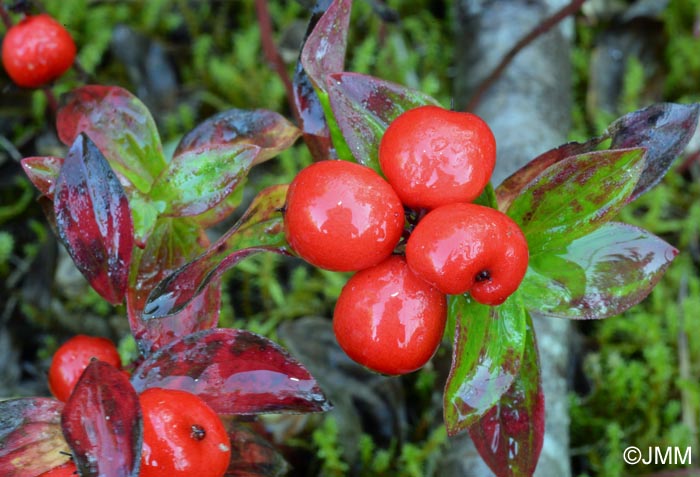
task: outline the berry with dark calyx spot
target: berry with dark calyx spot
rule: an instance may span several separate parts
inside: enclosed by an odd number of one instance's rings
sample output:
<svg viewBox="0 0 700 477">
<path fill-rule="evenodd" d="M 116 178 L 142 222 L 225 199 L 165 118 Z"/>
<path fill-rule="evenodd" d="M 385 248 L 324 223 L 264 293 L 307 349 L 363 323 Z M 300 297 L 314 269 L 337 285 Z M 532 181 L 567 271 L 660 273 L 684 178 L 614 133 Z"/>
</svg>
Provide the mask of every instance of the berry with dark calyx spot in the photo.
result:
<svg viewBox="0 0 700 477">
<path fill-rule="evenodd" d="M 476 302 L 489 305 L 500 305 L 518 288 L 527 270 L 529 254 L 526 240 L 518 225 L 506 215 L 495 209 L 475 204 L 456 203 L 436 208 L 423 217 L 413 231 L 407 242 L 406 257 L 408 264 L 415 273 L 445 293 L 455 295 L 469 292 Z"/>
</svg>

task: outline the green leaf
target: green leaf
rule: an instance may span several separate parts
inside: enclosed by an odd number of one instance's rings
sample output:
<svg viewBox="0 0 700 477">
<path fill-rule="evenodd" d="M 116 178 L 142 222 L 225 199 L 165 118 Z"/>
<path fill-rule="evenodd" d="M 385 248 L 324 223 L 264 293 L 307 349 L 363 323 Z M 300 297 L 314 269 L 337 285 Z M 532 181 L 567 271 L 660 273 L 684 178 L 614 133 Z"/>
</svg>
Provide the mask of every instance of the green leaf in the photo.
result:
<svg viewBox="0 0 700 477">
<path fill-rule="evenodd" d="M 532 257 L 528 271 L 519 289 L 526 308 L 532 312 L 557 317 L 573 319 L 601 319 L 618 314 L 643 300 L 651 291 L 677 253 L 676 249 L 661 239 L 640 228 L 617 222 L 609 222 L 589 234 L 572 241 L 561 249 Z"/>
<path fill-rule="evenodd" d="M 378 151 L 380 140 L 391 121 L 404 111 L 425 105 L 438 105 L 437 101 L 422 92 L 367 75 L 346 72 L 332 74 L 326 77 L 326 86 L 335 118 L 349 148 L 358 162 L 381 172 L 378 159 Z"/>
<path fill-rule="evenodd" d="M 488 412 L 511 386 L 518 372 L 526 341 L 527 315 L 517 291 L 499 307 L 490 307 L 476 303 L 468 295 L 450 296 L 449 313 L 454 316 L 456 327 L 452 363 L 444 394 L 444 419 L 449 435 L 454 435 L 468 428 Z"/>
<path fill-rule="evenodd" d="M 275 185 L 267 188 L 259 193 L 241 219 L 202 254 L 194 260 L 181 267 L 158 284 L 150 294 L 144 308 L 143 319 L 149 321 L 162 318 L 177 313 L 202 293 L 209 283 L 241 260 L 253 254 L 265 251 L 280 253 L 289 253 L 284 231 L 282 211 L 285 203 L 288 185 Z"/>
<path fill-rule="evenodd" d="M 62 97 L 56 120 L 58 134 L 64 144 L 71 145 L 81 132 L 87 134 L 106 158 L 114 170 L 142 193 L 147 193 L 155 179 L 166 166 L 159 135 L 154 121 L 147 107 L 135 96 L 123 88 L 112 86 L 88 85 L 72 91 Z"/>
<path fill-rule="evenodd" d="M 231 194 L 249 171 L 260 150 L 258 146 L 240 143 L 236 143 L 229 145 L 204 146 L 194 149 L 189 149 L 175 156 L 167 168 L 154 184 L 150 196 L 155 201 L 162 201 L 167 205 L 162 215 L 178 217 L 198 215 L 213 208 Z"/>
<path fill-rule="evenodd" d="M 626 203 L 644 167 L 645 150 L 641 149 L 628 149 L 592 152 L 570 157 L 549 167 L 514 200 L 506 213 L 520 225 L 527 239 L 531 257 L 560 247 L 594 230 L 614 216 Z"/>
<path fill-rule="evenodd" d="M 533 475 L 541 452 L 544 436 L 544 397 L 541 382 L 537 346 L 531 319 L 528 314 L 525 348 L 520 370 L 513 384 L 496 405 L 474 425 L 469 428 L 469 433 L 480 455 L 498 477 L 524 477 Z"/>
<path fill-rule="evenodd" d="M 165 208 L 165 204 L 161 202 L 154 202 L 147 196 L 145 196 L 137 191 L 134 191 L 129 198 L 129 205 L 132 213 L 134 232 L 134 239 L 137 246 L 143 248 L 151 234 L 161 213 Z"/>
</svg>

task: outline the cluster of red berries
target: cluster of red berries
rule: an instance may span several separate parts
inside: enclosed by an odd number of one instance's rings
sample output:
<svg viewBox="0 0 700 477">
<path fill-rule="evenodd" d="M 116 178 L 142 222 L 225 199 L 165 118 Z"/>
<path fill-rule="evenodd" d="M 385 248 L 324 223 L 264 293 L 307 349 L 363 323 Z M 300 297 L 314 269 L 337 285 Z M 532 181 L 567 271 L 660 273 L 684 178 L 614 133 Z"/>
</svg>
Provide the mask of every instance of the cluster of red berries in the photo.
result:
<svg viewBox="0 0 700 477">
<path fill-rule="evenodd" d="M 289 244 L 298 255 L 315 266 L 333 271 L 356 271 L 342 290 L 335 308 L 333 322 L 338 343 L 351 358 L 371 369 L 386 374 L 403 374 L 420 368 L 432 357 L 441 342 L 446 320 L 446 296 L 468 293 L 478 302 L 488 305 L 500 305 L 517 289 L 527 270 L 528 250 L 526 239 L 516 223 L 498 210 L 473 203 L 489 182 L 495 165 L 496 147 L 494 135 L 486 123 L 474 114 L 450 111 L 434 106 L 423 106 L 404 112 L 389 125 L 379 145 L 379 163 L 386 180 L 370 168 L 349 161 L 331 160 L 318 162 L 302 170 L 290 184 L 285 207 L 285 233 Z"/>
<path fill-rule="evenodd" d="M 19 86 L 29 88 L 35 88 L 45 85 L 62 75 L 73 64 L 76 54 L 76 46 L 70 34 L 63 25 L 47 14 L 41 14 L 25 17 L 19 22 L 9 28 L 3 40 L 1 57 L 4 68 L 12 80 Z"/>
<path fill-rule="evenodd" d="M 231 453 L 230 439 L 223 423 L 214 410 L 199 397 L 189 392 L 159 388 L 149 388 L 140 393 L 139 398 L 143 419 L 143 442 L 139 477 L 185 477 L 194 475 L 208 477 L 222 477 L 228 469 Z M 61 345 L 54 355 L 48 374 L 49 388 L 55 397 L 64 402 L 68 400 L 81 375 L 92 359 L 98 359 L 121 369 L 121 358 L 114 343 L 106 338 L 78 335 Z M 65 477 L 77 475 L 75 462 L 70 461 L 45 473 L 40 477 Z"/>
</svg>

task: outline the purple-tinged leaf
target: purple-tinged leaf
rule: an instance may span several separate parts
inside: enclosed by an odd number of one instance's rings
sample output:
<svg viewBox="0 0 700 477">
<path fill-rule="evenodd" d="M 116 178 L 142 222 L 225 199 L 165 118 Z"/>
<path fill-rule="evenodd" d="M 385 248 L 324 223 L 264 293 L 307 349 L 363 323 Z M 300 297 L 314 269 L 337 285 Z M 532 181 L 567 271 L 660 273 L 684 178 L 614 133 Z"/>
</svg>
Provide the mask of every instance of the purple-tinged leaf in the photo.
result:
<svg viewBox="0 0 700 477">
<path fill-rule="evenodd" d="M 315 87 L 322 91 L 326 89 L 325 79 L 328 74 L 343 72 L 347 45 L 347 37 L 352 4 L 352 0 L 334 0 L 329 6 L 306 39 L 300 58 L 301 63 Z"/>
<path fill-rule="evenodd" d="M 154 387 L 182 390 L 194 393 L 204 400 L 218 413 L 224 415 L 252 414 L 272 412 L 316 412 L 328 410 L 331 406 L 314 379 L 303 366 L 278 345 L 266 338 L 244 330 L 221 328 L 198 332 L 171 342 L 148 357 L 132 374 L 132 383 L 138 392 Z"/>
<path fill-rule="evenodd" d="M 644 166 L 645 149 L 619 149 L 607 151 L 597 151 L 569 157 L 548 168 L 533 181 L 515 198 L 507 212 L 520 226 L 527 239 L 531 257 L 560 247 L 594 230 L 617 214 L 626 203 L 636 185 Z"/>
<path fill-rule="evenodd" d="M 510 387 L 518 373 L 526 339 L 527 313 L 523 307 L 518 291 L 497 307 L 490 307 L 476 303 L 467 295 L 451 296 L 448 311 L 456 324 L 452 363 L 444 394 L 444 419 L 448 434 L 452 436 L 468 428 L 488 412 L 501 398 Z"/>
<path fill-rule="evenodd" d="M 161 143 L 155 123 L 147 107 L 136 97 L 125 89 L 114 86 L 88 85 L 73 90 L 62 97 L 57 117 L 57 131 L 62 142 L 69 146 L 74 142 L 80 133 L 87 133 L 105 156 L 114 170 L 142 193 L 147 193 L 155 179 L 166 166 Z"/>
<path fill-rule="evenodd" d="M 248 177 L 244 177 L 232 193 L 227 196 L 226 198 L 211 209 L 201 214 L 191 217 L 191 219 L 201 227 L 205 229 L 209 228 L 217 224 L 230 217 L 233 212 L 238 209 L 244 197 L 245 188 L 244 184 Z"/>
<path fill-rule="evenodd" d="M 300 58 L 296 65 L 293 80 L 293 99 L 298 118 L 301 122 L 301 127 L 304 139 L 312 155 L 315 160 L 322 160 L 334 157 L 334 152 L 330 137 L 329 129 L 326 119 L 324 108 L 311 80 L 303 66 Z M 317 0 L 312 11 L 304 43 L 305 43 L 324 14 L 331 4 L 331 0 Z"/>
<path fill-rule="evenodd" d="M 380 140 L 389 124 L 402 112 L 423 105 L 437 105 L 436 100 L 421 92 L 393 83 L 363 74 L 346 72 L 332 74 L 326 77 L 326 85 L 332 109 L 341 132 L 355 159 L 360 163 L 379 171 L 378 152 Z"/>
<path fill-rule="evenodd" d="M 159 283 L 151 293 L 144 308 L 143 320 L 159 319 L 180 311 L 204 291 L 210 282 L 217 279 L 227 270 L 243 259 L 258 252 L 269 251 L 279 253 L 288 253 L 288 247 L 284 234 L 283 217 L 282 210 L 285 204 L 288 185 L 275 185 L 267 188 L 259 193 L 241 219 L 199 257 L 183 266 Z"/>
<path fill-rule="evenodd" d="M 123 188 L 99 149 L 85 134 L 80 134 L 68 152 L 55 185 L 54 198 L 54 207 L 58 234 L 76 265 L 94 289 L 111 304 L 119 304 L 123 299 L 126 289 L 134 242 L 132 218 L 128 201 Z"/>
<path fill-rule="evenodd" d="M 651 291 L 677 253 L 676 249 L 661 239 L 642 229 L 631 225 L 615 222 L 608 222 L 596 230 L 573 241 L 558 251 L 554 250 L 532 257 L 529 268 L 520 288 L 525 306 L 530 311 L 545 315 L 573 319 L 599 319 L 617 315 L 644 299 Z"/>
<path fill-rule="evenodd" d="M 525 347 L 519 373 L 511 386 L 496 405 L 487 412 L 482 418 L 469 428 L 469 433 L 481 457 L 498 477 L 528 477 L 533 475 L 538 462 L 544 439 L 544 396 L 541 384 L 538 359 L 538 353 L 531 320 L 528 315 L 528 324 Z"/>
<path fill-rule="evenodd" d="M 214 145 L 186 150 L 175 156 L 161 176 L 155 182 L 150 194 L 152 200 L 166 204 L 162 215 L 177 217 L 192 216 L 204 213 L 219 204 L 231 194 L 248 173 L 260 151 L 258 146 L 241 143 L 235 143 L 230 145 Z"/>
<path fill-rule="evenodd" d="M 612 137 L 611 149 L 643 147 L 649 152 L 646 166 L 632 195 L 630 201 L 635 199 L 658 183 L 668 171 L 674 159 L 683 151 L 695 132 L 700 114 L 700 103 L 687 105 L 668 103 L 658 103 L 641 110 L 628 114 L 617 120 L 608 127 L 607 134 Z"/>
<path fill-rule="evenodd" d="M 502 211 L 507 210 L 511 203 L 528 185 L 532 181 L 549 167 L 571 156 L 594 151 L 607 139 L 612 139 L 609 149 L 645 148 L 647 151 L 645 168 L 629 201 L 633 200 L 659 182 L 668 170 L 673 160 L 685 147 L 695 131 L 700 111 L 700 104 L 685 105 L 669 103 L 659 103 L 626 115 L 613 122 L 603 135 L 591 139 L 583 143 L 572 142 L 545 152 L 504 180 L 496 190 L 499 207 Z"/>
<path fill-rule="evenodd" d="M 42 195 L 47 197 L 52 200 L 54 194 L 55 184 L 63 164 L 63 158 L 48 156 L 40 157 L 28 157 L 21 160 L 21 164 L 26 174 L 35 187 L 39 190 Z"/>
<path fill-rule="evenodd" d="M 215 327 L 219 317 L 221 290 L 220 281 L 214 280 L 209 283 L 205 292 L 199 295 L 179 312 L 159 320 L 143 320 L 142 315 L 148 296 L 157 284 L 181 266 L 204 251 L 208 244 L 208 240 L 201 229 L 187 219 L 165 219 L 159 220 L 144 249 L 135 251 L 129 287 L 127 291 L 127 312 L 132 333 L 142 353 L 146 355 L 175 339 L 198 331 Z"/>
<path fill-rule="evenodd" d="M 64 404 L 57 400 L 49 398 L 31 397 L 0 401 L 0 474 L 4 477 L 34 477 L 68 461 L 70 450 L 62 434 L 60 422 Z"/>
<path fill-rule="evenodd" d="M 94 359 L 82 374 L 64 408 L 61 421 L 65 438 L 72 450 L 73 457 L 82 477 L 134 477 L 138 476 L 142 443 L 142 415 L 138 397 L 124 372 L 107 363 Z"/>
<path fill-rule="evenodd" d="M 175 151 L 174 158 L 191 151 L 212 148 L 219 146 L 232 146 L 236 144 L 257 146 L 260 150 L 254 162 L 256 164 L 263 162 L 277 155 L 291 146 L 301 136 L 301 131 L 294 125 L 278 113 L 261 109 L 251 111 L 236 109 L 231 109 L 217 114 L 209 118 L 200 124 L 182 138 Z"/>
<path fill-rule="evenodd" d="M 225 421 L 231 444 L 231 458 L 229 467 L 224 477 L 281 477 L 287 474 L 289 466 L 280 453 L 270 443 L 244 423 L 240 423 L 234 419 Z"/>
</svg>

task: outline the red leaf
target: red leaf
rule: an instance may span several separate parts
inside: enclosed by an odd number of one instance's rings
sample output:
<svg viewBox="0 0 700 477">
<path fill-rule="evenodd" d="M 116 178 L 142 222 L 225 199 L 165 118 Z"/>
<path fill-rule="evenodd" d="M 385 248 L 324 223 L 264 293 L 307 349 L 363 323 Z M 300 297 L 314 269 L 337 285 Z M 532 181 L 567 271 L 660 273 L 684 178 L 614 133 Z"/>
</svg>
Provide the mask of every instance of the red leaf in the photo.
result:
<svg viewBox="0 0 700 477">
<path fill-rule="evenodd" d="M 73 452 L 73 456 L 82 477 L 102 476 L 117 477 L 137 477 L 139 469 L 142 443 L 142 416 L 138 397 L 125 374 L 110 364 L 94 359 L 86 368 L 64 408 L 61 421 L 64 435 Z"/>
<path fill-rule="evenodd" d="M 20 398 L 0 402 L 0 474 L 4 477 L 34 477 L 68 461 L 69 457 L 69 448 L 61 432 L 60 422 L 63 403 L 57 400 L 49 398 Z"/>
<path fill-rule="evenodd" d="M 73 90 L 62 97 L 56 120 L 58 134 L 63 144 L 72 145 L 80 133 L 88 134 L 105 156 L 114 170 L 130 184 L 143 193 L 147 193 L 154 180 L 166 166 L 161 144 L 155 123 L 149 111 L 143 103 L 127 90 L 115 86 L 87 85 Z"/>
<path fill-rule="evenodd" d="M 110 303 L 117 304 L 122 301 L 126 290 L 128 274 L 134 242 L 132 220 L 127 198 L 121 185 L 103 155 L 86 135 L 80 134 L 70 149 L 57 180 L 54 195 L 54 207 L 58 234 L 76 265 L 97 292 Z"/>
<path fill-rule="evenodd" d="M 64 160 L 61 158 L 49 156 L 43 157 L 28 157 L 21 160 L 21 164 L 26 174 L 35 187 L 39 190 L 41 194 L 53 200 L 55 184 Z"/>
<path fill-rule="evenodd" d="M 510 389 L 501 397 L 500 401 L 477 422 L 468 429 L 477 450 L 489 467 L 493 470 L 497 477 L 524 477 L 533 475 L 538 462 L 544 439 L 544 398 L 539 371 L 538 355 L 531 320 L 528 316 L 528 329 L 524 354 L 519 373 Z"/>
<path fill-rule="evenodd" d="M 280 477 L 287 474 L 288 465 L 280 453 L 267 441 L 248 426 L 235 420 L 225 422 L 231 442 L 231 459 L 229 467 L 224 477 Z"/>
<path fill-rule="evenodd" d="M 126 295 L 127 301 L 127 312 L 132 333 L 137 342 L 142 353 L 146 355 L 175 339 L 198 331 L 215 327 L 219 319 L 221 288 L 219 279 L 209 282 L 205 292 L 200 294 L 185 307 L 176 313 L 158 320 L 144 320 L 142 316 L 147 298 L 157 284 L 189 260 L 198 255 L 204 250 L 208 242 L 201 229 L 189 221 L 180 219 L 161 219 L 147 242 L 145 249 L 136 249 L 134 256 L 136 273 L 132 275 Z"/>
<path fill-rule="evenodd" d="M 152 354 L 137 368 L 132 376 L 132 382 L 138 393 L 149 387 L 160 387 L 187 391 L 196 394 L 206 401 L 217 413 L 225 415 L 252 414 L 271 412 L 315 412 L 328 410 L 330 405 L 314 379 L 305 368 L 278 345 L 266 338 L 244 330 L 226 329 L 213 329 L 199 332 L 174 341 Z"/>
</svg>

